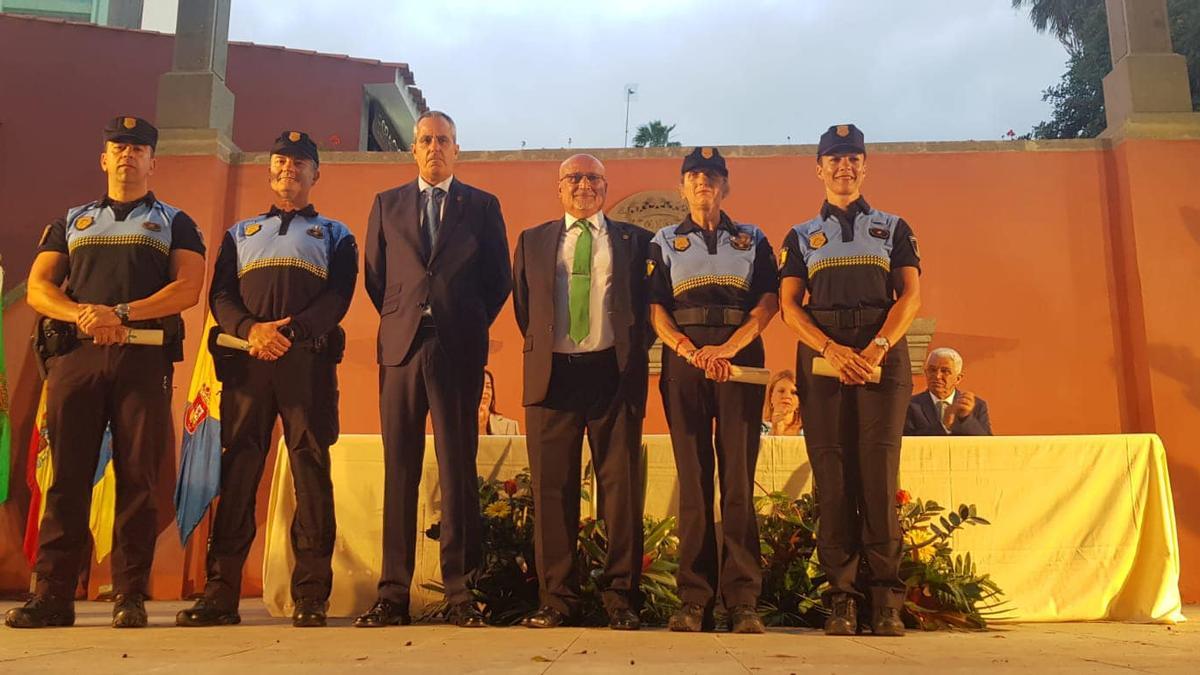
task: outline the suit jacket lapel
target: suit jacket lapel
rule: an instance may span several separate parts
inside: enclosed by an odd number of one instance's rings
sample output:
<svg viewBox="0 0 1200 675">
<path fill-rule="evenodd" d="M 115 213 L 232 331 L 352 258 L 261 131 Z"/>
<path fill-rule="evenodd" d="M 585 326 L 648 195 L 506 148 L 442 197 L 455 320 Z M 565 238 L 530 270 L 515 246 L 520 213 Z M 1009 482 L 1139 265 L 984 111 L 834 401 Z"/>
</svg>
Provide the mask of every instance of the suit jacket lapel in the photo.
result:
<svg viewBox="0 0 1200 675">
<path fill-rule="evenodd" d="M 928 391 L 922 393 L 921 398 L 921 406 L 927 418 L 930 427 L 934 430 L 945 435 L 945 430 L 941 423 L 936 407 L 932 398 Z"/>
<path fill-rule="evenodd" d="M 632 235 L 625 226 L 614 223 L 606 217 L 608 228 L 608 238 L 611 250 L 612 296 L 611 294 L 613 317 L 630 317 L 630 274 L 639 272 L 631 267 L 631 255 Z"/>
<path fill-rule="evenodd" d="M 466 190 L 456 177 L 451 183 L 445 199 L 441 225 L 429 259 L 431 262 L 444 249 L 448 241 L 455 237 L 455 231 L 462 219 Z"/>
<path fill-rule="evenodd" d="M 418 183 L 415 180 L 400 187 L 397 203 L 398 215 L 397 224 L 401 240 L 427 258 L 421 234 L 421 224 Z"/>
<path fill-rule="evenodd" d="M 548 300 L 552 309 L 556 298 L 555 287 L 558 265 L 557 259 L 559 243 L 564 225 L 564 219 L 549 222 L 548 227 L 543 227 L 532 232 L 531 251 L 530 259 L 534 262 L 533 269 L 527 268 L 527 273 L 531 271 L 534 278 L 530 286 L 541 290 L 542 296 Z M 552 310 L 550 316 L 555 316 Z"/>
</svg>

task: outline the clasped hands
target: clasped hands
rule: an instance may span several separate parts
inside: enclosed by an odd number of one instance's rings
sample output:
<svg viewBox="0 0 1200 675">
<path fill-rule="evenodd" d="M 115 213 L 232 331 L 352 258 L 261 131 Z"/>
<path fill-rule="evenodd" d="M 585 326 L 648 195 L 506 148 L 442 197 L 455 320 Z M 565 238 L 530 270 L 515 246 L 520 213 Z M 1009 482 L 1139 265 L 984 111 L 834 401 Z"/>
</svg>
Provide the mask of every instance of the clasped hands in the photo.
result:
<svg viewBox="0 0 1200 675">
<path fill-rule="evenodd" d="M 292 341 L 279 330 L 291 322 L 291 316 L 275 321 L 255 323 L 250 329 L 247 340 L 250 344 L 249 354 L 255 358 L 266 361 L 273 361 L 282 357 L 292 347 Z"/>
<path fill-rule="evenodd" d="M 80 333 L 92 337 L 93 343 L 99 346 L 124 343 L 128 336 L 128 328 L 124 326 L 112 307 L 96 304 L 82 304 L 78 305 L 75 322 Z"/>
<path fill-rule="evenodd" d="M 885 354 L 882 348 L 872 343 L 862 350 L 857 352 L 851 348 L 831 341 L 822 354 L 838 372 L 840 383 L 850 385 L 862 385 L 867 383 L 872 376 L 874 368 L 879 366 Z"/>
<path fill-rule="evenodd" d="M 718 345 L 708 345 L 697 349 L 693 346 L 690 352 L 684 349 L 680 350 L 681 356 L 687 360 L 690 364 L 704 371 L 707 378 L 719 382 L 727 382 L 732 375 L 732 367 L 729 361 L 739 351 L 737 347 L 728 343 Z M 687 345 L 691 346 L 690 340 Z"/>
</svg>

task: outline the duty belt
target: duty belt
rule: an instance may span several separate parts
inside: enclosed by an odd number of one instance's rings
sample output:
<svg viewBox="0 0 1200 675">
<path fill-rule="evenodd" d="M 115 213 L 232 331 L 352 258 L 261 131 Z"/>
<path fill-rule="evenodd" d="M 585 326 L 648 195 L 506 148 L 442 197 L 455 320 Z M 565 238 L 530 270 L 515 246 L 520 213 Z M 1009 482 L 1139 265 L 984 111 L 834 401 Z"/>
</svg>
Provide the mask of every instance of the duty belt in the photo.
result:
<svg viewBox="0 0 1200 675">
<path fill-rule="evenodd" d="M 740 309 L 729 307 L 695 307 L 676 310 L 671 314 L 678 326 L 704 325 L 709 326 L 740 326 L 744 321 L 747 313 Z"/>
<path fill-rule="evenodd" d="M 843 329 L 851 329 L 880 324 L 886 317 L 889 310 L 882 308 L 856 308 L 854 309 L 826 310 L 808 309 L 808 313 L 818 325 Z"/>
</svg>

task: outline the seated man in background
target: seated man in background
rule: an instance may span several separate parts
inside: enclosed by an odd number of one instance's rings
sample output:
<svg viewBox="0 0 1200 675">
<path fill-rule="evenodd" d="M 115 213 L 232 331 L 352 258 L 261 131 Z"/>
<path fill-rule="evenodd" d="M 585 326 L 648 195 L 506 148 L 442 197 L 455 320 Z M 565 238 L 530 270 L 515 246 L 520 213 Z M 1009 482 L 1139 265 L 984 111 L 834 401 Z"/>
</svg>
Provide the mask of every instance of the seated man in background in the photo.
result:
<svg viewBox="0 0 1200 675">
<path fill-rule="evenodd" d="M 969 391 L 958 390 L 957 386 L 963 377 L 963 359 L 957 351 L 951 348 L 944 347 L 930 351 L 925 366 L 927 390 L 913 396 L 908 407 L 904 431 L 904 435 L 914 436 L 975 435 L 993 435 L 986 402 Z"/>
</svg>

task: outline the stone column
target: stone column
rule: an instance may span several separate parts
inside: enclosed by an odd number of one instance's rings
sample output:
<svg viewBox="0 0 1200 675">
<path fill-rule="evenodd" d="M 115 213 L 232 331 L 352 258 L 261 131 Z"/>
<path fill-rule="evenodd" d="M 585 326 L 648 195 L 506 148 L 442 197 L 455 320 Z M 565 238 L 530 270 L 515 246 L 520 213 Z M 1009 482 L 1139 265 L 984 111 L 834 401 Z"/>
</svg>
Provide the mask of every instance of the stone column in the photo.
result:
<svg viewBox="0 0 1200 675">
<path fill-rule="evenodd" d="M 1182 136 L 1200 135 L 1200 115 L 1193 114 L 1185 57 L 1173 52 L 1167 17 L 1166 0 L 1106 0 L 1106 4 L 1113 69 L 1103 80 L 1107 125 L 1104 136 Z"/>
<path fill-rule="evenodd" d="M 190 0 L 179 3 L 172 70 L 159 77 L 156 122 L 170 145 L 200 142 L 209 147 L 214 140 L 226 150 L 232 148 L 234 96 L 225 83 L 228 43 L 230 0 Z"/>
</svg>

